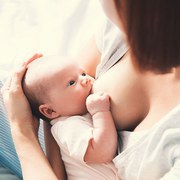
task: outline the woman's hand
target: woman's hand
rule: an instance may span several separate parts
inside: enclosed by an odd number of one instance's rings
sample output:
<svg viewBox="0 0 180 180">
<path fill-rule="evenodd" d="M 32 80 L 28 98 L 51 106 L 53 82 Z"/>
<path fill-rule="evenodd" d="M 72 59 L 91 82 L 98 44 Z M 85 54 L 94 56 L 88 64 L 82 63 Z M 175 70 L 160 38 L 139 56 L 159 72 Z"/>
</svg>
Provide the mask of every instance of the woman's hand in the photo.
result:
<svg viewBox="0 0 180 180">
<path fill-rule="evenodd" d="M 25 62 L 18 67 L 15 71 L 5 83 L 1 90 L 3 97 L 4 102 L 6 107 L 12 131 L 14 130 L 18 127 L 27 130 L 31 129 L 31 131 L 37 131 L 38 126 L 38 122 L 36 118 L 34 118 L 31 112 L 30 106 L 23 92 L 23 90 L 21 84 L 22 80 L 27 68 L 28 64 L 32 62 L 34 60 L 42 56 L 41 54 L 35 54 L 35 55 Z"/>
<path fill-rule="evenodd" d="M 7 111 L 10 123 L 11 130 L 13 139 L 15 146 L 21 165 L 23 175 L 23 179 L 30 180 L 36 179 L 40 179 L 49 180 L 49 179 L 56 180 L 58 179 L 52 169 L 43 152 L 38 140 L 37 133 L 38 126 L 38 122 L 33 116 L 31 111 L 30 106 L 23 92 L 21 83 L 24 75 L 26 71 L 28 64 L 35 60 L 43 55 L 36 54 L 31 58 L 27 61 L 22 64 L 12 75 L 7 81 L 4 85 L 1 91 L 3 96 L 4 101 Z"/>
</svg>

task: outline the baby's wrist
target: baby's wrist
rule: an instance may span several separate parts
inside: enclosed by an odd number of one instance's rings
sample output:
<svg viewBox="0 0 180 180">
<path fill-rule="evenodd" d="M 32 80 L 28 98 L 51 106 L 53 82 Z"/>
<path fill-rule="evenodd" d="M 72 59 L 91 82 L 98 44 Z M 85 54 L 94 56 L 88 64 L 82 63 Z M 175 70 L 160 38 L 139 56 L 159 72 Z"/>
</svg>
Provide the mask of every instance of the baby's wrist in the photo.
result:
<svg viewBox="0 0 180 180">
<path fill-rule="evenodd" d="M 107 110 L 103 110 L 94 112 L 95 113 L 89 113 L 93 116 L 96 116 L 108 113 L 110 113 L 110 110 L 108 108 Z"/>
</svg>

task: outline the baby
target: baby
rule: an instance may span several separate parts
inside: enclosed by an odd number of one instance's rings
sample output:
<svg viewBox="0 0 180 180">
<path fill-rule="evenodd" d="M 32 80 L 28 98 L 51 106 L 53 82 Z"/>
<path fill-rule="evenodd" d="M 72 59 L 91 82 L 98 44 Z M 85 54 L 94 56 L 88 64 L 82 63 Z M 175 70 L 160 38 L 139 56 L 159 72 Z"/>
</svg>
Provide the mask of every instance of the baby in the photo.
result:
<svg viewBox="0 0 180 180">
<path fill-rule="evenodd" d="M 111 160 L 114 158 L 117 148 L 117 134 L 110 110 L 110 105 L 109 96 L 102 92 L 91 94 L 92 86 L 94 79 L 86 74 L 85 70 L 75 61 L 71 59 L 63 57 L 54 56 L 52 57 L 40 58 L 32 62 L 29 66 L 23 81 L 23 86 L 24 92 L 28 99 L 34 115 L 42 119 L 50 122 L 52 126 L 51 131 L 61 151 L 62 158 L 64 162 L 67 173 L 68 179 L 92 179 L 105 180 L 103 179 L 111 180 L 118 179 L 117 172 Z"/>
</svg>

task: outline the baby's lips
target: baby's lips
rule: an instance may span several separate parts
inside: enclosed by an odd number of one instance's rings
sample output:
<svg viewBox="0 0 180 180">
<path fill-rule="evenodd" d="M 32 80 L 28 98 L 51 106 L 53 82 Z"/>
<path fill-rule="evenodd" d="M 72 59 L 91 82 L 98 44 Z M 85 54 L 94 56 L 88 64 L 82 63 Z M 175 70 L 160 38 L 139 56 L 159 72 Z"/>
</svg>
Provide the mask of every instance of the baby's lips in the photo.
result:
<svg viewBox="0 0 180 180">
<path fill-rule="evenodd" d="M 93 85 L 95 81 L 95 79 L 91 78 L 90 81 L 91 85 Z"/>
</svg>

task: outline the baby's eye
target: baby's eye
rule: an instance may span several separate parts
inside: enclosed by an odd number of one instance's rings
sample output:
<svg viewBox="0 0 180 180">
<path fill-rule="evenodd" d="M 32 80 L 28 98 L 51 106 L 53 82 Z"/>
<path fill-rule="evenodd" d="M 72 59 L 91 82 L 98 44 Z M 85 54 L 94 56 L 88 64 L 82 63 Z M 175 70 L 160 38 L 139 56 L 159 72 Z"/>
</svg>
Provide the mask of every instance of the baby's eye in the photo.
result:
<svg viewBox="0 0 180 180">
<path fill-rule="evenodd" d="M 82 76 L 86 76 L 86 73 L 82 73 Z"/>
<path fill-rule="evenodd" d="M 72 86 L 75 82 L 76 81 L 73 80 L 69 81 L 68 86 Z"/>
</svg>

